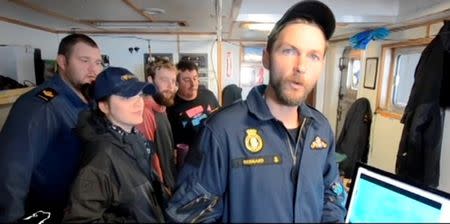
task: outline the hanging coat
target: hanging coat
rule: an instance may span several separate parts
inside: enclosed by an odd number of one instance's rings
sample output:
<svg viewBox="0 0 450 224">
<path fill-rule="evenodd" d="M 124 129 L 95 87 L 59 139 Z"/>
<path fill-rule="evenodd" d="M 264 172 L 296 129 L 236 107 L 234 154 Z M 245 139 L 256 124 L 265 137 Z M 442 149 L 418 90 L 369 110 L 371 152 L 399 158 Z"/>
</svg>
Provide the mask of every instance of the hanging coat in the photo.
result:
<svg viewBox="0 0 450 224">
<path fill-rule="evenodd" d="M 360 161 L 366 163 L 369 149 L 369 141 L 372 113 L 369 100 L 366 98 L 359 98 L 352 104 L 347 113 L 344 124 L 336 145 L 336 152 L 345 154 L 347 158 L 341 162 L 339 166 L 341 171 L 343 171 L 345 177 L 350 178 L 352 177 L 356 162 Z"/>
<path fill-rule="evenodd" d="M 441 107 L 448 107 L 450 102 L 449 98 L 450 92 L 449 73 L 450 59 L 449 55 L 450 43 L 450 22 L 446 20 L 439 33 L 424 50 L 415 71 L 415 78 L 411 93 L 401 121 L 404 126 L 397 156 L 396 167 L 396 173 L 401 176 L 417 181 L 432 187 L 437 187 L 439 183 L 440 161 L 441 148 L 443 125 L 443 118 L 441 115 Z"/>
</svg>

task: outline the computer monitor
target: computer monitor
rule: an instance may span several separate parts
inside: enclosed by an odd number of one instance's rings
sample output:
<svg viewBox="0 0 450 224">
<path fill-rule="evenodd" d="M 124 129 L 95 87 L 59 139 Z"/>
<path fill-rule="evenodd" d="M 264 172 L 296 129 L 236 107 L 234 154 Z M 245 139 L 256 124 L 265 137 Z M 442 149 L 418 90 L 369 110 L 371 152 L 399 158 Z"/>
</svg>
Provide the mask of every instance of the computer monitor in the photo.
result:
<svg viewBox="0 0 450 224">
<path fill-rule="evenodd" d="M 403 222 L 412 223 L 428 222 L 426 223 L 450 222 L 450 194 L 411 182 L 392 174 L 358 162 L 355 172 L 349 194 L 347 205 L 347 215 L 345 221 L 347 223 L 366 223 L 370 222 L 385 223 Z"/>
</svg>

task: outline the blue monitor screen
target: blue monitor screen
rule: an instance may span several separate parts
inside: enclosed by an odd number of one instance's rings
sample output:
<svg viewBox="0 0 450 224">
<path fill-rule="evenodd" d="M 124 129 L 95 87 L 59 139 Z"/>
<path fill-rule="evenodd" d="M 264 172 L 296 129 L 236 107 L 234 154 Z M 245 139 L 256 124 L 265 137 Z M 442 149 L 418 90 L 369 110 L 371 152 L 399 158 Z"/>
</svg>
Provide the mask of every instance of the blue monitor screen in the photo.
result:
<svg viewBox="0 0 450 224">
<path fill-rule="evenodd" d="M 350 197 L 350 202 L 346 220 L 348 222 L 362 223 L 369 222 L 411 222 L 409 223 L 431 222 L 435 223 L 449 220 L 450 199 L 442 196 L 403 182 L 363 168 L 358 168 L 358 173 Z"/>
</svg>

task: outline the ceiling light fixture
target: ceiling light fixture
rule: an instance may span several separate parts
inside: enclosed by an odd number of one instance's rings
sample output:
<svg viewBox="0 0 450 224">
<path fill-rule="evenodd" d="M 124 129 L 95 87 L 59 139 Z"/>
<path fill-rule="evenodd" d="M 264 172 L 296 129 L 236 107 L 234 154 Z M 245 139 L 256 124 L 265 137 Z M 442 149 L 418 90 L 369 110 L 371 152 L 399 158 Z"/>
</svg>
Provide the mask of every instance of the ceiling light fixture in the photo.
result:
<svg viewBox="0 0 450 224">
<path fill-rule="evenodd" d="M 264 31 L 271 31 L 273 29 L 274 25 L 274 23 L 242 23 L 241 26 L 243 28 L 251 30 Z"/>
<path fill-rule="evenodd" d="M 100 22 L 96 23 L 97 28 L 108 29 L 174 29 L 179 28 L 181 27 L 180 23 L 176 22 L 127 22 L 123 21 L 125 22 Z"/>
<path fill-rule="evenodd" d="M 159 8 L 147 8 L 143 10 L 143 13 L 150 15 L 155 15 L 164 14 L 167 12 L 163 9 Z"/>
</svg>

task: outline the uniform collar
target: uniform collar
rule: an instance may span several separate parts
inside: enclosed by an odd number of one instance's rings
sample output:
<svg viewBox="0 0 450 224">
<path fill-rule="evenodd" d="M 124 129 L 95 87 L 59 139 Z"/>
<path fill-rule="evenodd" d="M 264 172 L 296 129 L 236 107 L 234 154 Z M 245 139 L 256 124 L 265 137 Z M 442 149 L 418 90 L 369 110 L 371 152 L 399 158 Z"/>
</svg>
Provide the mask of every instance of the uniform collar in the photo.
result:
<svg viewBox="0 0 450 224">
<path fill-rule="evenodd" d="M 62 78 L 60 74 L 56 74 L 53 78 L 53 82 L 55 83 L 55 88 L 58 92 L 59 93 L 66 96 L 69 101 L 76 107 L 83 107 L 88 105 L 76 94 L 76 93 Z"/>
<path fill-rule="evenodd" d="M 250 113 L 254 114 L 258 119 L 263 120 L 268 120 L 275 119 L 274 117 L 271 113 L 263 96 L 266 90 L 267 86 L 268 85 L 262 85 L 252 88 L 252 89 L 248 95 L 247 99 L 247 103 L 248 107 Z"/>
<path fill-rule="evenodd" d="M 265 100 L 263 96 L 266 90 L 267 86 L 268 85 L 261 85 L 254 87 L 250 92 L 247 98 L 247 103 L 249 111 L 249 112 L 253 114 L 261 120 L 268 120 L 275 119 L 275 118 L 270 111 Z M 298 108 L 300 112 L 300 114 L 304 117 L 315 119 L 314 112 L 313 114 L 313 109 L 304 103 L 301 103 Z"/>
</svg>

